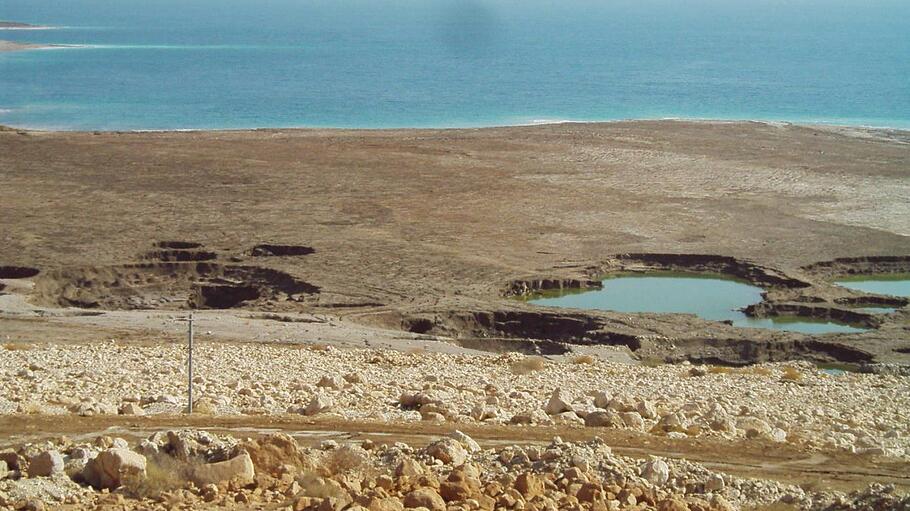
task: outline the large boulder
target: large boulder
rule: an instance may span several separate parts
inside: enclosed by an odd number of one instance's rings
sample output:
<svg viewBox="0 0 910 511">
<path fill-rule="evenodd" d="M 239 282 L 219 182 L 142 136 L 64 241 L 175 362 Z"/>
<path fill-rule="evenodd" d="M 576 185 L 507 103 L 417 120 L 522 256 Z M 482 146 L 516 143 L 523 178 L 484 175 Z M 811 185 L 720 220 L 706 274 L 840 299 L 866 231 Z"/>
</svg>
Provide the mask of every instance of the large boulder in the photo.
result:
<svg viewBox="0 0 910 511">
<path fill-rule="evenodd" d="M 610 392 L 604 391 L 598 391 L 594 396 L 594 404 L 597 408 L 606 409 L 611 401 L 613 400 L 613 396 Z"/>
<path fill-rule="evenodd" d="M 439 492 L 446 502 L 452 502 L 463 501 L 473 497 L 479 493 L 481 484 L 479 470 L 471 464 L 467 464 L 457 468 L 451 472 L 446 480 L 440 483 Z"/>
<path fill-rule="evenodd" d="M 169 454 L 182 461 L 187 461 L 193 458 L 202 458 L 208 463 L 224 461 L 237 455 L 240 451 L 237 447 L 238 441 L 230 436 L 219 436 L 203 430 L 174 430 L 176 431 L 158 432 L 149 437 L 149 442 L 158 446 L 158 451 Z"/>
<path fill-rule="evenodd" d="M 605 408 L 619 412 L 627 412 L 635 410 L 636 404 L 628 397 L 623 395 L 619 395 L 610 400 Z"/>
<path fill-rule="evenodd" d="M 327 388 L 335 390 L 341 389 L 344 385 L 345 381 L 340 377 L 336 376 L 331 376 L 327 375 L 322 377 L 316 385 L 318 387 Z"/>
<path fill-rule="evenodd" d="M 402 459 L 396 467 L 394 472 L 396 477 L 404 477 L 415 478 L 426 473 L 425 467 L 418 461 L 412 458 L 408 457 Z"/>
<path fill-rule="evenodd" d="M 557 388 L 552 393 L 545 409 L 546 413 L 550 415 L 556 415 L 561 413 L 574 411 L 571 403 L 572 399 L 559 388 Z"/>
<path fill-rule="evenodd" d="M 519 475 L 516 479 L 513 487 L 527 500 L 539 495 L 543 495 L 545 491 L 544 483 L 537 475 L 526 472 Z"/>
<path fill-rule="evenodd" d="M 242 447 L 250 456 L 257 471 L 270 473 L 276 475 L 280 473 L 286 465 L 293 465 L 302 468 L 311 469 L 315 464 L 313 460 L 301 450 L 294 438 L 284 433 L 275 433 L 259 439 L 245 442 Z"/>
<path fill-rule="evenodd" d="M 190 476 L 198 488 L 208 484 L 213 484 L 218 485 L 222 483 L 234 482 L 240 485 L 245 485 L 253 482 L 255 475 L 255 471 L 253 463 L 249 453 L 244 452 L 228 460 L 219 462 L 205 464 L 194 466 Z"/>
<path fill-rule="evenodd" d="M 743 430 L 747 438 L 770 438 L 772 430 L 771 426 L 763 420 L 756 417 L 746 416 L 747 417 L 742 417 L 737 420 L 737 428 Z"/>
<path fill-rule="evenodd" d="M 136 403 L 130 402 L 126 403 L 120 407 L 119 412 L 120 415 L 135 415 L 137 416 L 146 414 L 145 413 L 144 409 Z"/>
<path fill-rule="evenodd" d="M 146 458 L 140 454 L 124 448 L 113 448 L 102 451 L 87 463 L 83 472 L 84 480 L 97 489 L 116 489 L 127 481 L 144 479 L 146 475 Z"/>
<path fill-rule="evenodd" d="M 619 414 L 611 410 L 591 412 L 585 416 L 584 423 L 586 427 L 603 427 L 620 428 L 624 426 L 624 423 Z"/>
<path fill-rule="evenodd" d="M 450 433 L 449 437 L 457 441 L 470 453 L 476 453 L 482 449 L 476 441 L 466 434 L 458 430 L 456 430 Z"/>
<path fill-rule="evenodd" d="M 653 403 L 649 401 L 642 399 L 636 400 L 636 411 L 640 414 L 642 418 L 647 419 L 655 419 L 658 417 L 657 410 Z"/>
<path fill-rule="evenodd" d="M 368 511 L 403 511 L 405 508 L 399 499 L 394 497 L 378 498 L 374 498 L 369 502 Z"/>
<path fill-rule="evenodd" d="M 304 409 L 304 415 L 310 416 L 325 412 L 329 410 L 334 406 L 334 402 L 329 396 L 322 394 L 317 394 Z"/>
<path fill-rule="evenodd" d="M 644 422 L 642 416 L 637 412 L 634 411 L 630 412 L 623 412 L 619 414 L 619 415 L 625 426 L 631 428 L 635 429 L 640 430 L 644 428 Z"/>
<path fill-rule="evenodd" d="M 28 472 L 29 477 L 46 477 L 55 475 L 64 471 L 64 461 L 62 456 L 57 450 L 49 450 L 38 453 L 29 459 Z"/>
<path fill-rule="evenodd" d="M 431 511 L 446 511 L 446 504 L 443 498 L 433 488 L 420 488 L 409 493 L 404 497 L 403 502 L 405 508 L 425 508 Z"/>
<path fill-rule="evenodd" d="M 650 482 L 656 486 L 663 486 L 669 479 L 669 466 L 662 460 L 653 457 L 641 465 L 640 469 L 642 478 Z"/>
<path fill-rule="evenodd" d="M 467 452 L 460 442 L 451 438 L 445 438 L 427 446 L 425 452 L 430 456 L 441 461 L 446 464 L 457 466 L 464 464 L 467 459 Z"/>
<path fill-rule="evenodd" d="M 419 407 L 432 403 L 439 403 L 440 401 L 438 397 L 431 393 L 419 392 L 415 393 L 409 392 L 403 392 L 400 396 L 398 401 L 400 406 L 405 409 L 411 409 Z"/>
<path fill-rule="evenodd" d="M 8 449 L 0 452 L 0 461 L 5 462 L 9 470 L 21 470 L 24 463 L 24 459 L 16 452 Z"/>
</svg>

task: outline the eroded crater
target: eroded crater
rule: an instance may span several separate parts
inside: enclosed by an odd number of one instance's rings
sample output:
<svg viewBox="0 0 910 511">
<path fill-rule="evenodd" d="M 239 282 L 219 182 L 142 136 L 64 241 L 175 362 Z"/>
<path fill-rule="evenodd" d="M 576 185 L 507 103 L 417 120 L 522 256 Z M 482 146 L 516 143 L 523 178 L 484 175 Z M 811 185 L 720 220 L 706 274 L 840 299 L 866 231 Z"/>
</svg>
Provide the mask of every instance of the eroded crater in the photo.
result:
<svg viewBox="0 0 910 511">
<path fill-rule="evenodd" d="M 191 250 L 169 249 L 163 249 L 150 252 L 145 255 L 144 259 L 166 262 L 179 262 L 202 261 L 209 261 L 214 260 L 218 257 L 214 252 Z"/>
<path fill-rule="evenodd" d="M 260 244 L 253 247 L 251 251 L 251 256 L 262 257 L 295 256 L 302 256 L 311 254 L 315 252 L 314 248 L 308 246 L 296 245 L 264 244 Z"/>
<path fill-rule="evenodd" d="M 824 363 L 870 364 L 882 349 L 893 349 L 880 344 L 884 335 L 875 330 L 897 319 L 871 307 L 903 307 L 907 302 L 900 297 L 862 296 L 845 289 L 839 290 L 825 281 L 792 276 L 781 270 L 725 256 L 682 254 L 653 254 L 634 253 L 616 255 L 583 270 L 583 275 L 540 276 L 510 282 L 503 289 L 503 296 L 519 299 L 526 304 L 513 307 L 528 311 L 510 311 L 454 313 L 443 321 L 437 320 L 433 332 L 443 334 L 454 332 L 470 337 L 492 337 L 545 339 L 568 344 L 619 344 L 627 346 L 642 360 L 677 362 L 685 360 L 732 365 L 801 359 Z M 646 280 L 659 274 L 672 278 L 680 277 L 696 280 L 721 280 L 732 286 L 752 285 L 751 296 L 742 298 L 743 303 L 720 310 L 742 316 L 740 321 L 697 314 L 714 322 L 712 327 L 691 316 L 663 314 L 674 311 L 651 306 L 666 298 L 657 292 L 644 308 L 591 307 L 582 303 L 611 284 L 609 277 L 628 277 Z M 907 257 L 856 258 L 878 269 L 887 264 L 893 271 L 903 271 Z M 560 311 L 557 307 L 535 309 L 535 299 L 562 297 L 579 302 Z M 699 302 L 705 298 L 701 292 L 679 292 L 681 302 Z M 762 331 L 733 328 L 721 325 L 757 327 Z M 816 337 L 820 333 L 837 333 L 850 335 Z M 625 295 L 635 294 L 635 289 L 626 289 Z M 806 275 L 813 277 L 820 275 L 806 270 Z"/>
<path fill-rule="evenodd" d="M 163 249 L 182 250 L 197 249 L 203 247 L 203 244 L 197 242 L 181 241 L 160 241 L 155 243 L 155 247 Z"/>
<path fill-rule="evenodd" d="M 762 287 L 797 288 L 804 288 L 812 286 L 808 282 L 789 276 L 778 270 L 728 256 L 704 254 L 668 254 L 631 253 L 617 255 L 600 265 L 589 269 L 593 275 L 601 275 L 626 270 L 636 271 L 651 270 L 683 271 L 688 272 L 724 275 L 741 279 Z"/>
<path fill-rule="evenodd" d="M 705 320 L 720 322 L 733 326 L 793 331 L 808 334 L 857 332 L 879 326 L 879 319 L 867 312 L 839 308 L 822 298 L 803 291 L 812 288 L 812 283 L 791 277 L 778 270 L 731 257 L 699 254 L 649 254 L 636 253 L 613 256 L 601 264 L 587 268 L 588 279 L 561 279 L 547 278 L 519 280 L 507 285 L 504 295 L 518 296 L 535 305 L 623 313 L 694 314 Z"/>
<path fill-rule="evenodd" d="M 234 308 L 247 301 L 253 301 L 260 298 L 260 292 L 258 288 L 250 285 L 212 284 L 202 284 L 194 286 L 194 293 L 190 294 L 189 305 L 194 308 L 201 309 L 205 308 L 220 309 Z"/>
<path fill-rule="evenodd" d="M 0 266 L 0 279 L 21 279 L 34 277 L 40 273 L 40 270 L 35 268 L 18 266 Z"/>
<path fill-rule="evenodd" d="M 177 262 L 155 262 L 112 266 L 67 268 L 44 273 L 36 282 L 31 298 L 36 304 L 50 306 L 75 306 L 89 308 L 120 309 L 161 308 L 228 308 L 251 305 L 262 305 L 306 301 L 307 297 L 319 293 L 319 288 L 284 272 L 263 267 L 226 265 L 206 262 L 181 263 Z"/>
<path fill-rule="evenodd" d="M 808 273 L 822 277 L 832 277 L 854 275 L 888 274 L 899 273 L 910 273 L 910 256 L 869 256 L 863 257 L 838 258 L 830 261 L 824 261 L 805 266 L 801 268 Z"/>
</svg>

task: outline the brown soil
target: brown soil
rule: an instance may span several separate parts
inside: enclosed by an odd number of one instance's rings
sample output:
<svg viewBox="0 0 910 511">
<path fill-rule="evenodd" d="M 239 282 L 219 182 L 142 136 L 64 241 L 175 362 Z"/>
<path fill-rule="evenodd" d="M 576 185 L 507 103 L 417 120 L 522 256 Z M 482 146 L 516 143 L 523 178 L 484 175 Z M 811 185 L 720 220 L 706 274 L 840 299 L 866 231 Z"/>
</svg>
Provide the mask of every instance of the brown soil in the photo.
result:
<svg viewBox="0 0 910 511">
<path fill-rule="evenodd" d="M 910 136 L 907 132 L 730 123 L 650 121 L 458 130 L 279 130 L 166 133 L 54 133 L 0 130 L 0 203 L 4 204 L 4 241 L 0 246 L 0 265 L 38 268 L 34 289 L 16 288 L 39 306 L 77 305 L 99 309 L 214 307 L 323 313 L 372 326 L 455 337 L 475 346 L 490 337 L 578 344 L 614 344 L 630 347 L 639 358 L 672 361 L 687 359 L 734 364 L 802 358 L 824 362 L 907 362 L 909 311 L 878 318 L 850 310 L 851 305 L 887 300 L 904 307 L 906 300 L 862 295 L 828 283 L 836 273 L 910 270 L 910 217 L 907 213 Z M 533 307 L 510 296 L 538 289 L 593 286 L 603 272 L 672 269 L 728 273 L 767 287 L 767 298 L 755 314 L 799 312 L 873 327 L 867 333 L 818 336 L 736 328 L 683 315 L 594 313 Z"/>
</svg>

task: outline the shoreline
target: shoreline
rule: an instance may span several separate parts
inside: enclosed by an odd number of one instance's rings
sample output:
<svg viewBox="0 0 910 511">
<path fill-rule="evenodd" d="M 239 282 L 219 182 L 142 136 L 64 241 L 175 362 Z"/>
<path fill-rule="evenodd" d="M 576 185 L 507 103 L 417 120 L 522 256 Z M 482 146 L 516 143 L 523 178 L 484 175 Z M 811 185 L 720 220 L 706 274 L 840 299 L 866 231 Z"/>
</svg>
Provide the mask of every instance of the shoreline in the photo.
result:
<svg viewBox="0 0 910 511">
<path fill-rule="evenodd" d="M 783 128 L 787 127 L 806 128 L 839 132 L 847 130 L 860 130 L 866 132 L 880 132 L 910 135 L 910 127 L 879 126 L 860 124 L 838 124 L 822 122 L 809 122 L 755 119 L 725 119 L 705 118 L 666 117 L 662 118 L 637 118 L 602 120 L 561 120 L 508 124 L 480 125 L 476 126 L 398 127 L 290 126 L 269 126 L 226 128 L 104 129 L 80 128 L 76 129 L 58 128 L 47 128 L 23 125 L 12 125 L 0 123 L 0 131 L 6 130 L 25 131 L 43 133 L 86 133 L 93 132 L 113 134 L 144 133 L 231 133 L 280 131 L 377 132 L 439 131 L 471 131 L 572 125 L 587 126 L 652 123 L 660 124 L 681 123 L 698 124 L 710 126 L 717 125 L 744 125 L 755 124 Z M 3 44 L 12 42 L 0 40 L 0 52 L 10 51 L 70 48 L 77 48 L 81 46 L 51 45 L 34 45 L 35 47 L 7 50 L 3 50 Z M 11 111 L 0 110 L 0 116 Z"/>
<path fill-rule="evenodd" d="M 54 26 L 38 25 L 34 25 L 27 23 L 18 22 L 10 21 L 0 21 L 0 30 L 45 30 L 59 28 Z"/>
<path fill-rule="evenodd" d="M 21 42 L 6 40 L 0 40 L 0 53 L 4 53 L 21 51 L 40 50 L 50 50 L 76 48 L 83 48 L 87 46 L 79 45 L 53 44 L 21 43 Z"/>
<path fill-rule="evenodd" d="M 50 47 L 49 45 L 26 43 L 22 43 L 14 41 L 4 40 L 0 40 L 0 53 L 42 49 Z"/>
</svg>

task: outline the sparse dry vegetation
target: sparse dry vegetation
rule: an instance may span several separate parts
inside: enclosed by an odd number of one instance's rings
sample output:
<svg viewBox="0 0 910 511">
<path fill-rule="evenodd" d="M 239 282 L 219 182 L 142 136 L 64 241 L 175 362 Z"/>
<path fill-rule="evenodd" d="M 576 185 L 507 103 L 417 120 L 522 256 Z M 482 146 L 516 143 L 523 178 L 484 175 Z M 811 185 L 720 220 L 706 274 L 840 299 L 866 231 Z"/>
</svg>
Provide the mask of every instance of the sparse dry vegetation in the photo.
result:
<svg viewBox="0 0 910 511">
<path fill-rule="evenodd" d="M 24 351 L 32 349 L 36 347 L 33 344 L 17 342 L 8 342 L 3 344 L 3 348 L 9 351 Z"/>
<path fill-rule="evenodd" d="M 317 498 L 341 498 L 347 495 L 340 485 L 331 480 L 326 479 L 314 473 L 306 473 L 298 477 L 297 481 L 301 489 L 300 495 Z"/>
<path fill-rule="evenodd" d="M 528 374 L 533 372 L 540 371 L 546 368 L 547 362 L 543 357 L 537 356 L 530 357 L 527 357 L 512 363 L 510 367 L 512 372 L 515 374 L 520 375 Z"/>
<path fill-rule="evenodd" d="M 319 465 L 319 471 L 326 476 L 332 476 L 351 473 L 362 473 L 370 468 L 365 458 L 355 450 L 350 448 L 340 448 L 332 451 L 323 458 Z"/>
<path fill-rule="evenodd" d="M 739 369 L 740 374 L 743 374 L 768 377 L 772 375 L 773 373 L 771 369 L 767 367 L 757 366 L 750 366 Z"/>
<path fill-rule="evenodd" d="M 786 366 L 780 379 L 788 381 L 797 381 L 802 380 L 803 376 L 802 372 L 795 368 L 791 366 Z"/>
<path fill-rule="evenodd" d="M 590 355 L 580 355 L 573 358 L 572 361 L 573 364 L 582 364 L 591 365 L 596 362 L 596 358 Z"/>
<path fill-rule="evenodd" d="M 761 366 L 751 366 L 739 367 L 719 366 L 713 365 L 708 367 L 706 371 L 708 374 L 723 375 L 763 376 L 764 377 L 770 376 L 774 373 L 770 368 Z"/>
<path fill-rule="evenodd" d="M 35 415 L 39 414 L 46 413 L 46 409 L 42 404 L 34 402 L 24 402 L 19 407 L 19 412 L 24 414 L 31 415 Z"/>
<path fill-rule="evenodd" d="M 128 480 L 125 485 L 126 493 L 138 498 L 158 498 L 162 493 L 175 490 L 184 487 L 187 483 L 194 462 L 183 462 L 167 455 L 161 454 L 157 455 L 147 456 L 146 471 L 146 478 Z"/>
</svg>

